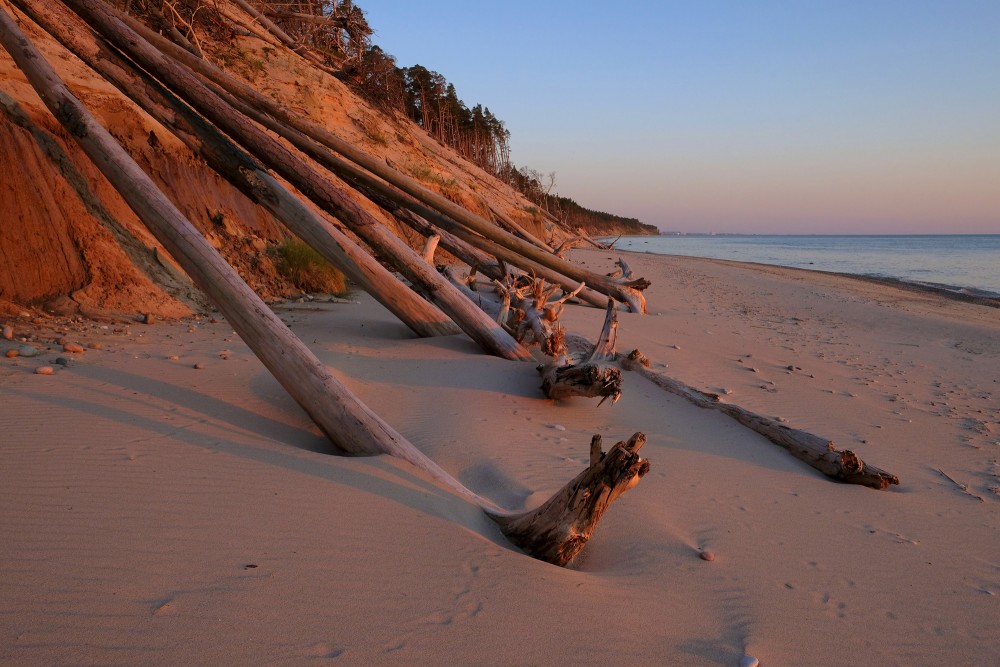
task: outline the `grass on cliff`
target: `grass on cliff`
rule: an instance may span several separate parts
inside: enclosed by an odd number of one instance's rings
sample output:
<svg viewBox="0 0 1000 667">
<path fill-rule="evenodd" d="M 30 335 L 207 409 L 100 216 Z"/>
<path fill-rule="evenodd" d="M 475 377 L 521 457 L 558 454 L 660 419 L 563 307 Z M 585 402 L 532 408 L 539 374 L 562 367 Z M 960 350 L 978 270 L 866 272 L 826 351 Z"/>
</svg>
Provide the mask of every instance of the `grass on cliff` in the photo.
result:
<svg viewBox="0 0 1000 667">
<path fill-rule="evenodd" d="M 342 273 L 321 256 L 314 249 L 297 239 L 288 239 L 272 250 L 275 256 L 275 264 L 279 274 L 286 278 L 298 289 L 308 293 L 321 293 L 342 296 L 347 294 L 346 278 Z"/>
</svg>

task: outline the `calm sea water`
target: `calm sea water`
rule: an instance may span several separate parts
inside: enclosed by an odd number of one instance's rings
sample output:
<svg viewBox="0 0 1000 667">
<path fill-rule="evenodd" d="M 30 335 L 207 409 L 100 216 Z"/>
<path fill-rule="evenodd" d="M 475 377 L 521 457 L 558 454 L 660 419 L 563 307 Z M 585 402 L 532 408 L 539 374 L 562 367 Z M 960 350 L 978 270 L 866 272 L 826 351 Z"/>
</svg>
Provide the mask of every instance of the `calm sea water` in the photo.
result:
<svg viewBox="0 0 1000 667">
<path fill-rule="evenodd" d="M 893 278 L 940 288 L 985 296 L 1000 296 L 1000 235 L 880 236 L 762 236 L 688 236 L 622 237 L 616 247 L 629 251 L 702 257 L 760 263 L 851 274 Z"/>
</svg>

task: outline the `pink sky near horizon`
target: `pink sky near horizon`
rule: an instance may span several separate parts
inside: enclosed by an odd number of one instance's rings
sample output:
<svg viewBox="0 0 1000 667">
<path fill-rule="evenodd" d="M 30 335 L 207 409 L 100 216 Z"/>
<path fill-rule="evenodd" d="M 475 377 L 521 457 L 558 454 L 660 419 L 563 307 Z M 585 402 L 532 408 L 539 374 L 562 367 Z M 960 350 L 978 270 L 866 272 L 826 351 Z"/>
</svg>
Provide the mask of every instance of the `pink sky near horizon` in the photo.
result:
<svg viewBox="0 0 1000 667">
<path fill-rule="evenodd" d="M 508 125 L 514 164 L 556 174 L 555 191 L 591 208 L 636 218 L 669 231 L 755 233 L 1000 233 L 1000 1 L 983 0 L 802 3 L 774 0 L 753 3 L 719 0 L 691 3 L 653 3 L 615 8 L 592 0 L 555 0 L 545 3 L 511 0 L 501 8 L 451 0 L 406 3 L 395 0 L 369 0 L 361 4 L 376 32 L 373 39 L 404 66 L 418 63 L 444 74 L 467 104 L 483 103 Z"/>
</svg>

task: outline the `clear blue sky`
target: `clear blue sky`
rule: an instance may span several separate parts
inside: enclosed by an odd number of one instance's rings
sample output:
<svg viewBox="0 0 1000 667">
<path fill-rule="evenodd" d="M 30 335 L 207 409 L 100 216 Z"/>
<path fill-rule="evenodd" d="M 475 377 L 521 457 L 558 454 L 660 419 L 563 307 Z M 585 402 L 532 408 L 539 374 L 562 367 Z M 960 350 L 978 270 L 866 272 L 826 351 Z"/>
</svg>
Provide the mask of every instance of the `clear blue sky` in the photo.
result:
<svg viewBox="0 0 1000 667">
<path fill-rule="evenodd" d="M 417 63 L 445 75 L 468 105 L 483 104 L 508 125 L 514 164 L 556 174 L 556 191 L 588 207 L 638 218 L 669 231 L 762 233 L 1000 233 L 1000 0 L 882 1 L 686 1 L 592 2 L 588 0 L 358 0 L 375 32 L 374 41 L 406 67 Z"/>
</svg>

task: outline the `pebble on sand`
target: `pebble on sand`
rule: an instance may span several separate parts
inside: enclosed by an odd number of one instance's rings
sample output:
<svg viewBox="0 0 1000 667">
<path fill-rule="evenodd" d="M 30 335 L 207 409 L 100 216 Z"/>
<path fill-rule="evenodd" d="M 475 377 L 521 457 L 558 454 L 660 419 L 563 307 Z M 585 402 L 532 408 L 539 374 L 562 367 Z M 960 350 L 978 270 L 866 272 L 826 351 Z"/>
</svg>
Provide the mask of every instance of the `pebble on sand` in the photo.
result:
<svg viewBox="0 0 1000 667">
<path fill-rule="evenodd" d="M 759 667 L 759 660 L 753 656 L 747 655 L 740 658 L 739 667 Z"/>
<path fill-rule="evenodd" d="M 9 325 L 5 325 L 2 330 L 2 334 L 5 339 L 9 340 L 13 340 L 13 329 Z"/>
<path fill-rule="evenodd" d="M 42 366 L 36 368 L 34 372 L 35 374 L 44 375 L 54 375 L 54 369 L 50 366 Z"/>
<path fill-rule="evenodd" d="M 6 351 L 5 354 L 7 358 L 13 358 L 19 356 L 19 353 L 17 349 L 11 348 Z"/>
<path fill-rule="evenodd" d="M 193 366 L 194 369 L 199 369 L 197 370 L 204 369 L 204 364 L 200 363 L 195 363 Z"/>
<path fill-rule="evenodd" d="M 63 350 L 68 353 L 83 353 L 84 349 L 82 345 L 75 343 L 64 343 L 63 346 Z"/>
<path fill-rule="evenodd" d="M 710 562 L 715 560 L 715 556 L 713 552 L 705 550 L 699 551 L 699 556 L 702 560 Z"/>
<path fill-rule="evenodd" d="M 97 350 L 102 350 L 104 346 L 103 345 L 102 343 L 98 342 L 91 342 L 86 346 L 90 349 Z"/>
</svg>

